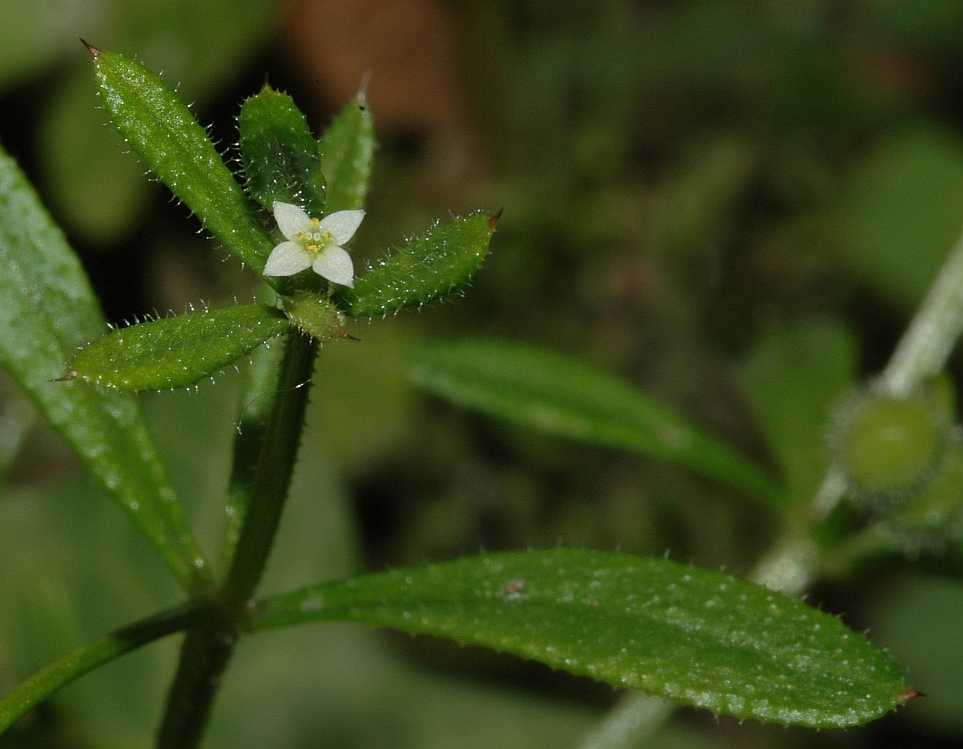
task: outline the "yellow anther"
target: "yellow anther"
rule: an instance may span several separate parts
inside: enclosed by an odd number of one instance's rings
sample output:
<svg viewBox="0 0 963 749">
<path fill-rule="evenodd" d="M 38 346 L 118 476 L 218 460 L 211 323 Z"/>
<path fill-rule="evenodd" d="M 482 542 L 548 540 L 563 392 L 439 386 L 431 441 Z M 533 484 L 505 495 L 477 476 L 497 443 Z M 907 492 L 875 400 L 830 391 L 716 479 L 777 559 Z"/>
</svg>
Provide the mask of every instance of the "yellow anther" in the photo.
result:
<svg viewBox="0 0 963 749">
<path fill-rule="evenodd" d="M 318 227 L 320 224 L 320 220 L 316 218 L 311 218 L 310 220 L 310 224 L 315 227 Z"/>
</svg>

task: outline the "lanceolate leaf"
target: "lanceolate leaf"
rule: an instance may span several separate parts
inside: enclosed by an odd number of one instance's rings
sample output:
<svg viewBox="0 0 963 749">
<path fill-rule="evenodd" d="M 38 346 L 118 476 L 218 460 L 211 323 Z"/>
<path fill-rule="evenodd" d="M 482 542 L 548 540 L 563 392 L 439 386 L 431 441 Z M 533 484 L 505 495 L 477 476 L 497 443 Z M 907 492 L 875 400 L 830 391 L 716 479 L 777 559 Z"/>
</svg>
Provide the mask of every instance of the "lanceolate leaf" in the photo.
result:
<svg viewBox="0 0 963 749">
<path fill-rule="evenodd" d="M 288 95 L 274 90 L 265 85 L 258 94 L 247 99 L 242 106 L 239 117 L 240 147 L 247 183 L 246 187 L 251 196 L 270 212 L 277 201 L 299 205 L 311 216 L 321 216 L 325 206 L 325 179 L 322 174 L 317 146 L 304 116 Z"/>
<path fill-rule="evenodd" d="M 130 145 L 163 183 L 195 213 L 209 232 L 259 273 L 274 244 L 253 219 L 244 193 L 224 164 L 206 133 L 179 98 L 165 86 L 159 76 L 120 54 L 91 48 L 100 95 L 112 120 Z"/>
<path fill-rule="evenodd" d="M 356 279 L 354 289 L 345 294 L 348 313 L 353 316 L 384 316 L 408 307 L 419 307 L 462 289 L 483 263 L 488 253 L 490 240 L 498 218 L 481 212 L 477 212 L 453 219 L 445 223 L 437 223 L 424 233 L 408 240 L 371 266 Z"/>
<path fill-rule="evenodd" d="M 157 390 L 188 386 L 219 371 L 270 338 L 282 334 L 290 328 L 286 315 L 274 308 L 258 305 L 236 305 L 232 307 L 210 310 L 206 309 L 175 317 L 163 318 L 115 330 L 86 346 L 73 359 L 66 379 L 78 378 L 100 386 L 130 391 Z"/>
<path fill-rule="evenodd" d="M 327 207 L 329 212 L 364 208 L 372 166 L 375 143 L 374 127 L 364 96 L 360 94 L 354 101 L 343 107 L 323 135 L 320 142 L 320 149 L 322 170 L 328 183 Z"/>
<path fill-rule="evenodd" d="M 104 329 L 102 316 L 81 266 L 14 162 L 0 148 L 0 358 L 0 364 L 7 368 L 53 425 L 75 449 L 91 471 L 126 510 L 137 527 L 156 546 L 187 589 L 201 589 L 208 577 L 205 562 L 190 534 L 187 524 L 133 400 L 127 395 L 94 390 L 82 384 L 51 382 L 63 373 L 64 366 L 79 345 L 99 336 Z"/>
<path fill-rule="evenodd" d="M 619 448 L 675 463 L 774 503 L 779 501 L 779 491 L 758 468 L 722 443 L 702 433 L 678 415 L 626 383 L 574 359 L 525 345 L 487 341 L 463 341 L 424 346 L 415 354 L 411 375 L 415 383 L 434 393 L 462 405 L 548 433 Z"/>
<path fill-rule="evenodd" d="M 404 569 L 325 584 L 270 599 L 260 604 L 251 625 L 255 630 L 321 620 L 349 620 L 442 637 L 511 653 L 618 686 L 633 688 L 735 717 L 815 727 L 846 727 L 875 719 L 915 696 L 891 658 L 834 618 L 793 599 L 727 575 L 673 563 L 616 553 L 558 549 L 554 551 L 496 554 L 414 569 Z"/>
</svg>

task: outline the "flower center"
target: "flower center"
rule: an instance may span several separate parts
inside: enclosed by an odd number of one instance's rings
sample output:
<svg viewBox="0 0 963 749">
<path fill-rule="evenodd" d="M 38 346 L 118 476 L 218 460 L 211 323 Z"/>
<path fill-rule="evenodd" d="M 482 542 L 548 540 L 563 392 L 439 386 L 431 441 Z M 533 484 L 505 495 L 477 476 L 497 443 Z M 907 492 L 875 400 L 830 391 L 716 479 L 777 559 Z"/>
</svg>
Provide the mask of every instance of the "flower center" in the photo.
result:
<svg viewBox="0 0 963 749">
<path fill-rule="evenodd" d="M 333 238 L 330 232 L 320 228 L 320 220 L 312 218 L 307 229 L 297 232 L 294 239 L 313 257 L 315 257 L 325 250 L 329 245 L 333 243 Z"/>
</svg>

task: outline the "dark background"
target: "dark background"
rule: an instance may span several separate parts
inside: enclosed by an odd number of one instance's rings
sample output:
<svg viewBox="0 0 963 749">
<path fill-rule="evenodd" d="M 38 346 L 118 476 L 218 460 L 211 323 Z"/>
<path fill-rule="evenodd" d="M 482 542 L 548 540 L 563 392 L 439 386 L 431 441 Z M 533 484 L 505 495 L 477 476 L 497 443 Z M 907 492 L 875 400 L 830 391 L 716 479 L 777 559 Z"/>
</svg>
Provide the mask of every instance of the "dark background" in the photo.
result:
<svg viewBox="0 0 963 749">
<path fill-rule="evenodd" d="M 494 336 L 540 343 L 618 373 L 786 478 L 799 495 L 810 493 L 826 465 L 826 403 L 809 408 L 808 392 L 844 393 L 880 369 L 963 223 L 963 4 L 952 0 L 708 2 L 355 0 L 277 3 L 266 0 L 53 0 L 0 5 L 0 140 L 26 170 L 87 267 L 109 320 L 255 294 L 256 280 L 215 245 L 125 150 L 97 107 L 92 72 L 77 36 L 164 70 L 231 157 L 237 107 L 265 81 L 292 94 L 318 132 L 366 79 L 380 140 L 367 219 L 352 247 L 362 259 L 452 210 L 504 207 L 492 257 L 462 300 L 352 328 L 361 345 L 331 344 L 322 355 L 296 487 L 267 585 L 278 590 L 340 574 L 479 551 L 571 544 L 656 554 L 746 573 L 774 536 L 778 521 L 738 494 L 675 467 L 507 427 L 420 394 L 406 380 L 406 353 L 413 342 L 441 336 Z M 312 747 L 570 747 L 614 699 L 613 690 L 489 653 L 337 626 L 261 636 L 244 645 L 221 694 L 209 745 Z M 0 691 L 74 645 L 177 599 L 159 564 L 7 381 L 0 378 Z M 892 558 L 818 586 L 811 599 L 892 649 L 928 698 L 863 730 L 815 733 L 762 727 L 682 710 L 657 746 L 955 746 L 963 735 L 963 592 L 932 554 L 917 562 Z M 147 747 L 176 646 L 170 641 L 128 658 L 66 690 L 0 743 L 4 747 Z M 198 393 L 143 398 L 160 448 L 208 546 L 216 547 L 239 380 L 231 374 Z"/>
</svg>

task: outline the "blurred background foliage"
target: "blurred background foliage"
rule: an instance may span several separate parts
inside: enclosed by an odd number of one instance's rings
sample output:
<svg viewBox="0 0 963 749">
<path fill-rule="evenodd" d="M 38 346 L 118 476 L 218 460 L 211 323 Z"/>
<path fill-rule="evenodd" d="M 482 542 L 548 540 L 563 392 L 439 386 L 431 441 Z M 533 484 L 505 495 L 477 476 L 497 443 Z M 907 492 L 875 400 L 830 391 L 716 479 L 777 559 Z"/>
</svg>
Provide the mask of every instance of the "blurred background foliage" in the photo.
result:
<svg viewBox="0 0 963 749">
<path fill-rule="evenodd" d="M 322 352 L 296 486 L 267 582 L 272 591 L 348 573 L 478 551 L 571 544 L 662 555 L 746 573 L 778 525 L 747 498 L 674 467 L 501 425 L 423 395 L 407 384 L 406 355 L 412 343 L 437 336 L 491 336 L 530 341 L 577 356 L 623 376 L 784 477 L 792 497 L 805 502 L 826 466 L 824 419 L 852 385 L 879 369 L 963 223 L 963 4 L 950 0 L 688 2 L 501 0 L 39 0 L 0 7 L 0 141 L 18 158 L 82 257 L 110 319 L 255 294 L 255 280 L 202 235 L 161 186 L 147 181 L 97 107 L 89 65 L 77 38 L 136 55 L 176 83 L 230 157 L 237 106 L 265 80 L 292 93 L 318 131 L 365 80 L 381 140 L 368 218 L 354 249 L 363 258 L 452 209 L 505 207 L 492 257 L 465 299 L 428 311 L 354 327 L 363 343 L 330 345 Z M 219 700 L 209 747 L 568 747 L 615 699 L 613 691 L 508 658 L 344 626 L 262 635 L 243 646 Z M 0 691 L 76 644 L 178 599 L 159 563 L 5 378 L 0 380 Z M 814 591 L 814 602 L 868 628 L 905 663 L 927 700 L 864 730 L 819 737 L 833 746 L 951 746 L 963 739 L 963 587 L 931 564 L 891 560 Z M 144 650 L 76 684 L 0 741 L 0 747 L 146 747 L 176 655 L 172 640 Z M 196 393 L 145 397 L 145 408 L 177 485 L 208 545 L 218 538 L 239 382 L 232 374 Z M 814 739 L 808 732 L 742 725 L 685 710 L 655 742 L 668 747 L 801 746 Z"/>
</svg>

